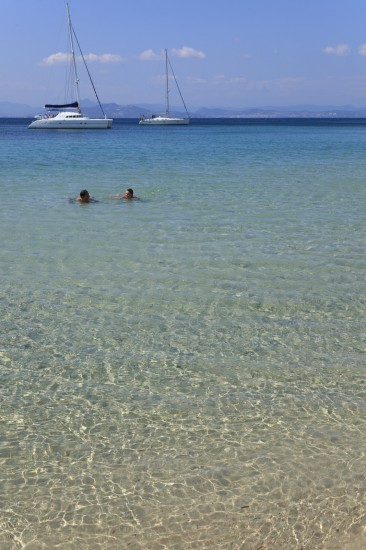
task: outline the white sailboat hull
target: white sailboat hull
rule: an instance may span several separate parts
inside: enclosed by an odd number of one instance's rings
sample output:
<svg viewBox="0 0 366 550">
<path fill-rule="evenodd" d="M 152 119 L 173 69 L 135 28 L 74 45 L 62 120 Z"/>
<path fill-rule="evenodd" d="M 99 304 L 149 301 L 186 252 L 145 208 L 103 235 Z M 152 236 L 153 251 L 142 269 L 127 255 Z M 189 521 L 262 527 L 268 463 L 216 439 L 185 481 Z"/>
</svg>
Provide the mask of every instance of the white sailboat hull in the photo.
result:
<svg viewBox="0 0 366 550">
<path fill-rule="evenodd" d="M 84 129 L 108 129 L 112 128 L 113 119 L 103 118 L 91 118 L 72 112 L 60 112 L 55 116 L 51 117 L 47 115 L 41 118 L 38 118 L 29 125 L 28 128 L 33 129 L 73 129 L 77 130 Z"/>
<path fill-rule="evenodd" d="M 187 118 L 170 117 L 158 116 L 154 116 L 156 117 L 146 118 L 141 118 L 139 122 L 140 125 L 188 125 L 191 119 Z"/>
</svg>

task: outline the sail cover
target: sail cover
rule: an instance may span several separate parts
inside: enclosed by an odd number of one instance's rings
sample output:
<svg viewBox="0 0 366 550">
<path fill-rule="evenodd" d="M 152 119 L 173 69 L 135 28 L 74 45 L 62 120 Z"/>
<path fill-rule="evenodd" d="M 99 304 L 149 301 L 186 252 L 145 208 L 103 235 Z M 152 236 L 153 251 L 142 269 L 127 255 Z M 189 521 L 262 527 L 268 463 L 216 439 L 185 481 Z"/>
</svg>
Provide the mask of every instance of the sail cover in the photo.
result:
<svg viewBox="0 0 366 550">
<path fill-rule="evenodd" d="M 74 108 L 79 109 L 79 107 L 78 102 L 74 102 L 72 103 L 59 105 L 55 105 L 47 104 L 45 106 L 46 109 L 57 109 Z"/>
</svg>

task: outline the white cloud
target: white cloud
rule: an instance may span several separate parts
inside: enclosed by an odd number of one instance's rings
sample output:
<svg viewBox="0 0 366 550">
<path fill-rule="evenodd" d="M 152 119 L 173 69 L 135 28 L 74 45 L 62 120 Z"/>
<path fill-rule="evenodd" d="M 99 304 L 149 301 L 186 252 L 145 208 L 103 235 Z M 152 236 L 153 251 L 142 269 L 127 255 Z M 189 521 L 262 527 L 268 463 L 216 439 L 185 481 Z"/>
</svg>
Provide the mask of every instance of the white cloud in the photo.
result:
<svg viewBox="0 0 366 550">
<path fill-rule="evenodd" d="M 249 87 L 253 89 L 259 90 L 271 90 L 274 92 L 286 92 L 295 91 L 302 88 L 304 84 L 305 79 L 302 77 L 284 77 L 279 79 L 258 81 L 251 82 Z"/>
<path fill-rule="evenodd" d="M 118 63 L 126 61 L 123 57 L 117 54 L 103 54 L 99 55 L 90 53 L 84 56 L 85 60 L 91 62 L 98 62 L 103 64 L 110 63 Z M 78 59 L 80 59 L 80 56 L 78 56 Z"/>
<path fill-rule="evenodd" d="M 232 86 L 230 85 L 238 86 L 243 91 L 254 91 L 261 92 L 266 90 L 275 92 L 292 91 L 299 89 L 303 84 L 305 80 L 301 77 L 286 77 L 270 80 L 249 80 L 244 76 L 227 77 L 223 74 L 214 76 L 210 84 L 214 84 L 222 86 Z"/>
<path fill-rule="evenodd" d="M 181 47 L 183 48 L 177 49 L 172 49 L 171 51 L 173 56 L 181 58 L 196 58 L 203 59 L 206 57 L 205 53 L 186 46 Z M 140 60 L 147 61 L 153 60 L 153 61 L 157 60 L 161 60 L 165 58 L 164 50 L 158 53 L 154 52 L 155 51 L 151 49 L 149 49 L 144 51 L 138 56 Z"/>
<path fill-rule="evenodd" d="M 53 54 L 42 60 L 42 65 L 48 65 L 65 63 L 70 59 L 70 55 L 65 53 L 59 52 L 54 54 Z"/>
<path fill-rule="evenodd" d="M 197 77 L 193 77 L 189 76 L 187 79 L 190 83 L 195 84 L 206 84 L 208 80 Z"/>
<path fill-rule="evenodd" d="M 204 59 L 206 56 L 204 52 L 196 50 L 193 48 L 185 46 L 181 47 L 183 48 L 177 49 L 173 49 L 172 51 L 174 56 L 182 58 L 189 58 L 193 57 L 195 58 Z"/>
<path fill-rule="evenodd" d="M 365 44 L 361 44 L 358 50 L 358 53 L 363 56 L 366 56 L 366 44 L 364 43 Z"/>
<path fill-rule="evenodd" d="M 163 59 L 163 57 L 161 53 L 159 54 L 155 53 L 152 49 L 149 49 L 144 51 L 139 55 L 139 59 L 145 61 L 155 60 L 159 60 Z"/>
<path fill-rule="evenodd" d="M 244 77 L 234 77 L 230 79 L 230 83 L 248 83 L 248 80 Z"/>
<path fill-rule="evenodd" d="M 119 63 L 125 61 L 121 55 L 115 54 L 103 54 L 99 55 L 91 53 L 83 56 L 87 62 L 98 62 L 103 64 L 110 63 Z M 43 59 L 41 64 L 43 65 L 64 64 L 70 60 L 70 54 L 59 52 L 47 57 Z M 78 61 L 82 60 L 81 56 L 77 56 Z"/>
<path fill-rule="evenodd" d="M 345 56 L 349 55 L 350 51 L 351 51 L 349 45 L 345 44 L 338 44 L 340 45 L 332 46 L 328 46 L 323 49 L 323 53 L 330 54 L 338 56 Z"/>
</svg>

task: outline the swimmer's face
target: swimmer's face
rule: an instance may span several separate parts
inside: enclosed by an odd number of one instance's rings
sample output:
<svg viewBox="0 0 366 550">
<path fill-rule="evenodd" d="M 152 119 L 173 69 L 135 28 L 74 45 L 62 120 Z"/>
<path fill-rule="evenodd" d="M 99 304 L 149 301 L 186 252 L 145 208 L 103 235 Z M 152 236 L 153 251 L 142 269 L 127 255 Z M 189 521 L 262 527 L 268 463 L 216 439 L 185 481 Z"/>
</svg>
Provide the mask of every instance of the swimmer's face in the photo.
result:
<svg viewBox="0 0 366 550">
<path fill-rule="evenodd" d="M 125 193 L 125 197 L 128 198 L 132 198 L 133 196 L 133 195 L 130 191 L 126 190 Z"/>
<path fill-rule="evenodd" d="M 89 202 L 90 196 L 88 192 L 87 192 L 82 195 L 84 196 L 81 196 L 81 200 L 84 202 Z"/>
</svg>

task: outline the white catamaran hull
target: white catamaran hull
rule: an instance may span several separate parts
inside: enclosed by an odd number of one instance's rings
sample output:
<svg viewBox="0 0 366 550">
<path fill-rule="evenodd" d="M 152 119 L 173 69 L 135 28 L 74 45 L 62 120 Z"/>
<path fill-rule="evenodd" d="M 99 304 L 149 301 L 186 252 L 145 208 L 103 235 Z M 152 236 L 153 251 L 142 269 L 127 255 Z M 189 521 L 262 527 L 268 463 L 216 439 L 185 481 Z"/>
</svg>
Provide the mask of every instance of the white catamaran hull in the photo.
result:
<svg viewBox="0 0 366 550">
<path fill-rule="evenodd" d="M 147 118 L 141 118 L 139 122 L 140 125 L 188 125 L 190 120 L 189 118 L 183 118 L 165 117 L 155 116 L 157 117 Z"/>
<path fill-rule="evenodd" d="M 48 117 L 46 116 L 40 119 L 37 119 L 30 124 L 27 128 L 34 129 L 108 129 L 112 128 L 112 123 L 113 119 L 104 118 L 94 119 L 73 113 L 67 113 L 63 112 L 53 117 Z"/>
</svg>

